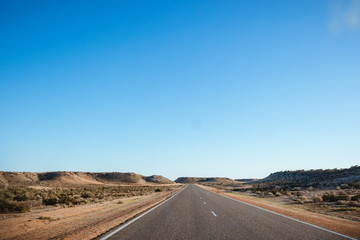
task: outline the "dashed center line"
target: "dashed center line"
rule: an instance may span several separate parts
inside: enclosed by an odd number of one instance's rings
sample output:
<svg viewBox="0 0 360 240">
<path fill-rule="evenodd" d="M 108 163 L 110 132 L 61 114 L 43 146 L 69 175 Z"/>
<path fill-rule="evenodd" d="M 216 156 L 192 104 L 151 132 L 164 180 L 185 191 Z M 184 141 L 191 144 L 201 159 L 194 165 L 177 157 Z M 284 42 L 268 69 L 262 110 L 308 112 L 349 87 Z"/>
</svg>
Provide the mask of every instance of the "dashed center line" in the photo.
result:
<svg viewBox="0 0 360 240">
<path fill-rule="evenodd" d="M 212 214 L 216 217 L 217 216 L 214 211 L 211 211 Z"/>
<path fill-rule="evenodd" d="M 205 204 L 206 204 L 206 202 L 202 202 Z"/>
<path fill-rule="evenodd" d="M 203 199 L 201 197 L 198 198 Z"/>
</svg>

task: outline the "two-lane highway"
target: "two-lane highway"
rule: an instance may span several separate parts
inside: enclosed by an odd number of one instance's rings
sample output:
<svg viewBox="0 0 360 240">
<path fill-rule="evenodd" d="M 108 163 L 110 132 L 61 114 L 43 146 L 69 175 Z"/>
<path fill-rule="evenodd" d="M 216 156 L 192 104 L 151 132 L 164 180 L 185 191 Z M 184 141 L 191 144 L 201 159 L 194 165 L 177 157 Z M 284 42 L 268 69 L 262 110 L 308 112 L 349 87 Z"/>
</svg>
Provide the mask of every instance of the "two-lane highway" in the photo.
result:
<svg viewBox="0 0 360 240">
<path fill-rule="evenodd" d="M 156 240 L 163 239 L 318 239 L 348 239 L 345 236 L 321 229 L 254 207 L 209 191 L 194 185 L 189 185 L 176 195 L 156 208 L 144 215 L 124 227 L 120 227 L 117 231 L 104 236 L 102 239 L 152 239 Z"/>
</svg>

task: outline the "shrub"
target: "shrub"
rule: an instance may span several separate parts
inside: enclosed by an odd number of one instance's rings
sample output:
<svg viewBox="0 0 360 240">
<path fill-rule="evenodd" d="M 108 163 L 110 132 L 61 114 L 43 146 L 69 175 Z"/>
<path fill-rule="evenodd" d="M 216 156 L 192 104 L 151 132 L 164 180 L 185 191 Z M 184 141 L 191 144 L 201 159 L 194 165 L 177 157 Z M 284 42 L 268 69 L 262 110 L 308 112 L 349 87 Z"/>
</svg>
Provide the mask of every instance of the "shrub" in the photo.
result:
<svg viewBox="0 0 360 240">
<path fill-rule="evenodd" d="M 338 205 L 344 205 L 344 206 L 348 204 L 349 202 L 348 201 L 340 200 L 335 203 Z"/>
<path fill-rule="evenodd" d="M 26 212 L 30 211 L 30 208 L 28 206 L 22 205 L 19 204 L 8 200 L 0 199 L 0 212 L 4 213 L 11 212 Z"/>
<path fill-rule="evenodd" d="M 304 204 L 304 202 L 300 199 L 294 199 L 295 202 L 299 204 Z"/>
<path fill-rule="evenodd" d="M 24 201 L 33 199 L 33 195 L 32 197 L 31 194 L 28 192 L 22 192 L 18 194 L 13 198 L 13 199 L 17 201 Z"/>
<path fill-rule="evenodd" d="M 322 196 L 323 200 L 323 201 L 332 202 L 336 202 L 340 200 L 349 201 L 351 199 L 349 195 L 345 193 L 343 193 L 339 195 L 331 194 L 325 194 Z"/>
<path fill-rule="evenodd" d="M 63 193 L 61 194 L 60 195 L 58 201 L 58 203 L 63 204 L 70 205 L 73 201 L 74 200 L 73 197 L 68 195 L 69 194 Z"/>
<path fill-rule="evenodd" d="M 350 202 L 346 205 L 349 207 L 360 207 L 360 203 L 358 202 Z"/>
<path fill-rule="evenodd" d="M 360 194 L 358 194 L 356 195 L 352 197 L 351 196 L 351 201 L 359 201 L 360 199 Z"/>
<path fill-rule="evenodd" d="M 274 196 L 273 192 L 268 192 L 265 194 L 269 197 L 274 197 Z"/>
<path fill-rule="evenodd" d="M 159 188 L 158 188 L 154 191 L 156 192 L 160 192 L 164 190 L 160 188 Z"/>
<path fill-rule="evenodd" d="M 351 185 L 355 188 L 360 189 L 360 181 L 356 182 Z"/>
<path fill-rule="evenodd" d="M 313 202 L 322 202 L 323 200 L 324 199 L 320 196 L 317 196 L 313 197 L 312 201 L 313 199 Z"/>
<path fill-rule="evenodd" d="M 274 195 L 278 192 L 277 191 L 276 189 L 273 189 L 269 191 Z"/>
<path fill-rule="evenodd" d="M 279 192 L 276 192 L 275 195 L 277 197 L 279 197 L 283 195 Z"/>
<path fill-rule="evenodd" d="M 235 188 L 231 191 L 242 191 L 242 189 L 236 188 Z"/>
<path fill-rule="evenodd" d="M 302 202 L 308 202 L 309 200 L 309 198 L 305 196 L 300 196 L 302 197 L 299 197 Z"/>
<path fill-rule="evenodd" d="M 89 192 L 85 192 L 81 194 L 81 197 L 86 198 L 95 198 L 95 195 L 93 193 Z"/>
<path fill-rule="evenodd" d="M 5 191 L 4 193 L 3 191 L 2 198 L 8 199 L 12 199 L 10 200 L 14 199 L 15 196 L 14 193 L 7 191 Z"/>
<path fill-rule="evenodd" d="M 43 220 L 54 221 L 58 219 L 54 219 L 50 217 L 39 216 L 41 217 L 38 217 L 38 219 Z"/>
<path fill-rule="evenodd" d="M 43 199 L 43 204 L 46 205 L 54 205 L 58 203 L 58 199 L 54 197 L 55 198 L 47 198 Z"/>
</svg>

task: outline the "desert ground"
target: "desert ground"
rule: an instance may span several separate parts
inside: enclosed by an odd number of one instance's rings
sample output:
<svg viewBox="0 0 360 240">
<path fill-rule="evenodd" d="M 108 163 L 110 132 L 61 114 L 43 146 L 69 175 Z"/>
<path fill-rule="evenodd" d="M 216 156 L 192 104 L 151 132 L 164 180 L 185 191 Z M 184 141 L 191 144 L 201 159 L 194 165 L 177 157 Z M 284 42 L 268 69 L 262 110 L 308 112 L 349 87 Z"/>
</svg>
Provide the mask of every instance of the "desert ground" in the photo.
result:
<svg viewBox="0 0 360 240">
<path fill-rule="evenodd" d="M 92 239 L 104 233 L 126 221 L 138 215 L 168 198 L 181 189 L 182 186 L 160 176 L 145 177 L 137 174 L 129 173 L 106 173 L 93 175 L 85 173 L 62 172 L 42 173 L 17 173 L 1 172 L 0 177 L 2 187 L 0 191 L 0 207 L 1 211 L 0 220 L 0 239 Z"/>
<path fill-rule="evenodd" d="M 22 172 L 0 172 L 0 239 L 94 239 L 162 202 L 175 194 L 189 184 L 195 184 L 206 189 L 228 197 L 302 221 L 349 236 L 360 239 L 360 167 L 356 166 L 348 169 L 297 171 L 276 172 L 263 179 L 235 179 L 212 177 L 207 178 L 181 177 L 174 182 L 162 176 L 144 176 L 133 173 L 99 173 L 65 172 L 34 173 Z"/>
</svg>

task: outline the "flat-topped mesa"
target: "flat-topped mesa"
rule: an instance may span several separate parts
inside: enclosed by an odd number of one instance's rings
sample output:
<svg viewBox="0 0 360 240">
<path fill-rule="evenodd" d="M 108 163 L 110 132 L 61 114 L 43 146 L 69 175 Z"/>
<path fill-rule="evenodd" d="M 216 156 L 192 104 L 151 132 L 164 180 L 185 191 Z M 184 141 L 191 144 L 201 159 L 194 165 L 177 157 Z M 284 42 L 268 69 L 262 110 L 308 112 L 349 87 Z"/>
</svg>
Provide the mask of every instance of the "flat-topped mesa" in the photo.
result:
<svg viewBox="0 0 360 240">
<path fill-rule="evenodd" d="M 260 179 L 250 178 L 245 178 L 243 179 L 235 179 L 235 181 L 247 183 L 251 183 L 252 182 L 257 181 Z"/>
<path fill-rule="evenodd" d="M 0 187 L 25 186 L 44 186 L 65 187 L 83 185 L 104 185 L 139 184 L 143 185 L 150 184 L 174 184 L 174 182 L 162 176 L 157 175 L 145 176 L 139 174 L 133 173 L 111 172 L 100 172 L 96 173 L 92 172 L 79 172 L 60 171 L 56 172 L 45 172 L 41 173 L 25 172 L 0 172 Z"/>
<path fill-rule="evenodd" d="M 209 183 L 226 184 L 237 184 L 239 183 L 229 178 L 219 177 L 180 177 L 175 180 L 176 183 Z"/>
<path fill-rule="evenodd" d="M 151 175 L 153 176 L 143 177 L 147 182 L 149 182 L 163 184 L 173 184 L 174 182 L 160 175 Z"/>
</svg>

